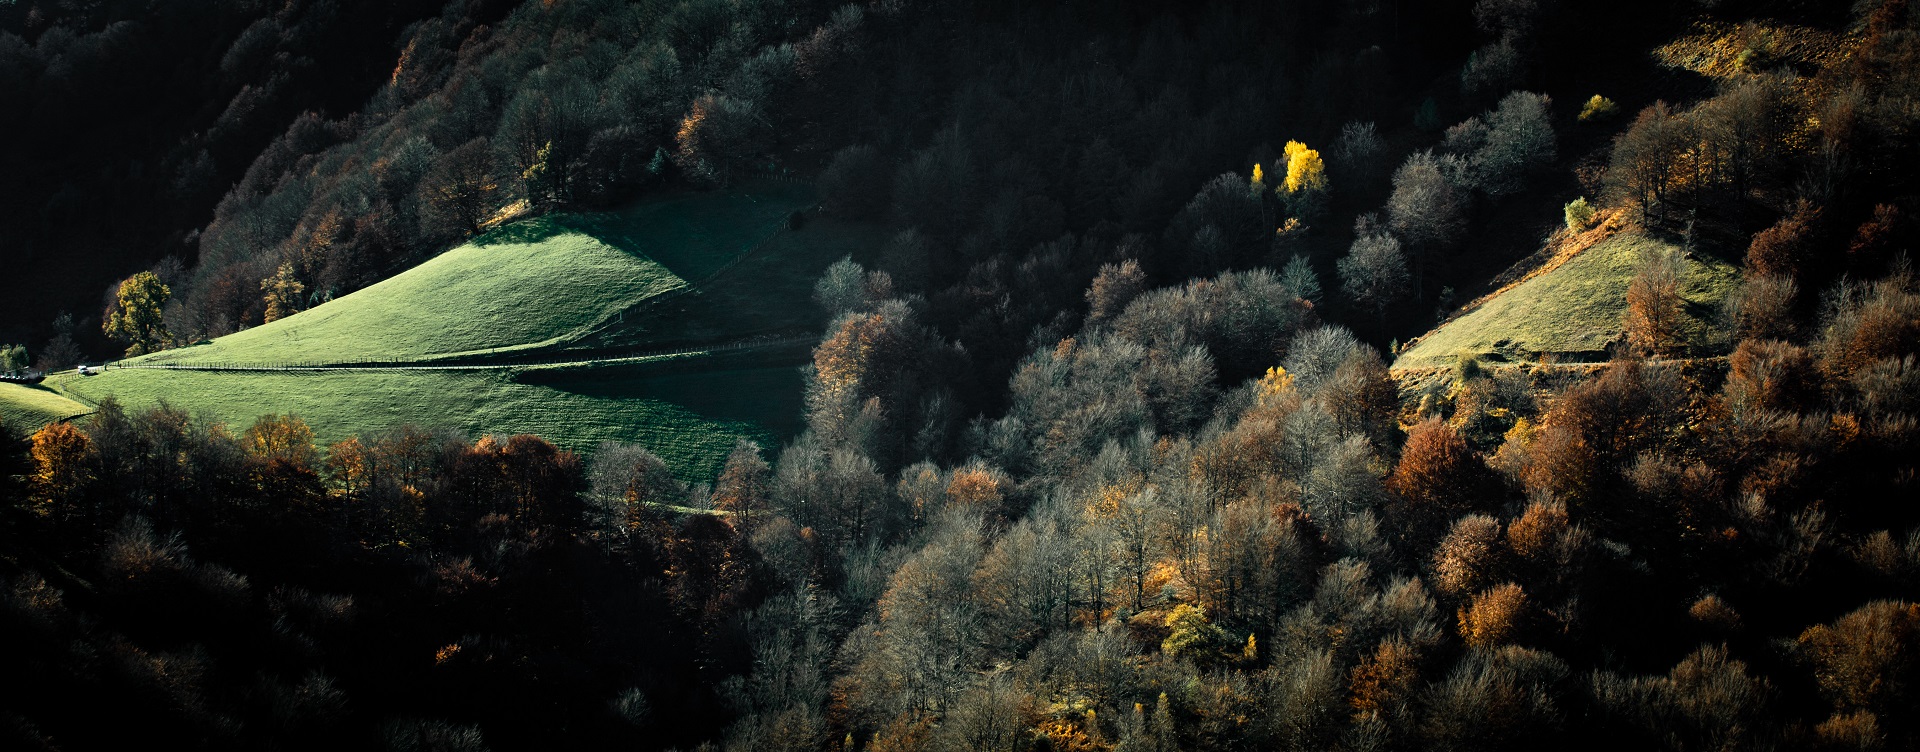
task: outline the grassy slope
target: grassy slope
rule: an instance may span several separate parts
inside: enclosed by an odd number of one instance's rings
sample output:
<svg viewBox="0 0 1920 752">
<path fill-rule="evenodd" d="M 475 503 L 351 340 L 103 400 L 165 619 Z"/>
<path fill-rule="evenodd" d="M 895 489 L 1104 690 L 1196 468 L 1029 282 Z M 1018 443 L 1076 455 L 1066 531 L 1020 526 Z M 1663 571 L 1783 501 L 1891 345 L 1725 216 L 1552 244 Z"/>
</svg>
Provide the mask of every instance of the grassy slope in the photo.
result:
<svg viewBox="0 0 1920 752">
<path fill-rule="evenodd" d="M 812 323 L 811 287 L 821 268 L 848 252 L 858 254 L 879 243 L 871 228 L 816 220 L 797 232 L 780 231 L 788 214 L 812 202 L 807 187 L 773 183 L 745 192 L 713 192 L 649 199 L 617 212 L 556 217 L 514 224 L 370 288 L 283 320 L 202 345 L 148 356 L 147 361 L 256 363 L 426 357 L 489 348 L 508 350 L 568 344 L 616 312 L 629 311 L 617 328 L 635 327 L 654 336 L 613 342 L 591 337 L 589 346 L 653 343 L 698 344 Z M 678 363 L 475 372 L 228 373 L 117 369 L 96 377 L 55 376 L 48 385 L 88 401 L 113 396 L 134 411 L 164 401 L 239 428 L 266 413 L 298 414 L 325 443 L 406 423 L 482 433 L 536 433 L 572 450 L 589 450 L 604 439 L 638 442 L 657 452 L 688 480 L 710 480 L 737 438 L 753 438 L 772 448 L 797 432 L 802 410 L 799 365 L 805 351 L 756 351 Z M 713 281 L 705 291 L 649 307 L 657 295 L 709 277 L 757 245 L 761 250 Z"/>
<path fill-rule="evenodd" d="M 792 435 L 801 412 L 799 370 L 790 366 L 748 367 L 703 372 L 661 373 L 657 369 L 629 368 L 606 374 L 561 375 L 538 384 L 519 383 L 510 372 L 371 372 L 243 373 L 137 370 L 111 370 L 94 378 L 63 375 L 52 379 L 57 387 L 96 402 L 111 395 L 134 412 L 166 401 L 202 416 L 240 429 L 264 414 L 296 414 L 313 427 L 318 441 L 328 443 L 405 424 L 459 429 L 474 435 L 485 433 L 535 433 L 575 451 L 589 450 L 603 440 L 634 441 L 650 448 L 691 481 L 712 478 L 737 438 L 751 438 L 771 447 Z"/>
<path fill-rule="evenodd" d="M 258 364 L 319 360 L 339 362 L 422 357 L 557 340 L 648 297 L 683 286 L 685 282 L 660 265 L 580 233 L 560 232 L 529 242 L 502 241 L 465 244 L 394 277 L 299 314 L 196 346 L 166 351 L 147 357 L 142 362 L 236 362 Z"/>
<path fill-rule="evenodd" d="M 1460 353 L 1471 353 L 1493 360 L 1525 360 L 1544 353 L 1565 358 L 1592 358 L 1601 353 L 1622 333 L 1626 293 L 1640 249 L 1661 242 L 1635 233 L 1623 233 L 1594 245 L 1549 272 L 1520 283 L 1484 302 L 1477 308 L 1431 331 L 1396 359 L 1396 369 L 1447 365 Z M 1709 324 L 1718 303 L 1730 292 L 1738 272 L 1725 261 L 1696 254 L 1690 261 L 1683 296 L 1688 300 L 1688 342 L 1695 347 L 1713 347 L 1723 335 Z"/>
<path fill-rule="evenodd" d="M 139 362 L 271 364 L 304 361 L 347 362 L 394 359 L 418 359 L 481 351 L 520 350 L 560 345 L 585 335 L 592 326 L 651 298 L 701 280 L 762 240 L 808 199 L 804 190 L 775 185 L 763 193 L 712 192 L 645 200 L 619 212 L 549 217 L 517 223 L 460 246 L 401 274 L 296 315 L 203 344 L 154 354 Z"/>
<path fill-rule="evenodd" d="M 91 412 L 91 408 L 44 386 L 0 383 L 0 423 L 16 430 L 35 430 L 48 423 L 62 420 Z"/>
</svg>

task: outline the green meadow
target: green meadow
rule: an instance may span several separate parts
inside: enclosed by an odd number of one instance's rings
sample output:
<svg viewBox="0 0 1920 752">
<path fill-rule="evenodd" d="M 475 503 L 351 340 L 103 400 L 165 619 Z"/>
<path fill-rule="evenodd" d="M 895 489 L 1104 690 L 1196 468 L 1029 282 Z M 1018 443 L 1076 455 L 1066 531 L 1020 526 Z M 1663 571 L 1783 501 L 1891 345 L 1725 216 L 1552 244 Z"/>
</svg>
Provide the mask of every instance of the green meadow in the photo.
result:
<svg viewBox="0 0 1920 752">
<path fill-rule="evenodd" d="M 296 414 L 326 443 L 405 424 L 486 433 L 534 433 L 572 450 L 587 451 L 606 440 L 640 443 L 664 458 L 689 481 L 711 478 L 737 439 L 753 439 L 772 449 L 800 430 L 804 345 L 687 355 L 658 362 L 601 363 L 605 348 L 705 347 L 763 334 L 810 334 L 819 317 L 810 299 L 813 282 L 825 267 L 845 254 L 864 255 L 881 241 L 873 228 L 818 218 L 794 229 L 788 218 L 811 203 L 810 188 L 778 184 L 745 192 L 687 193 L 645 200 L 616 212 L 550 216 L 500 228 L 383 282 L 278 321 L 204 343 L 128 360 L 128 365 L 260 365 L 378 361 L 484 363 L 489 355 L 548 353 L 563 361 L 580 347 L 603 350 L 555 365 L 484 370 L 208 371 L 115 367 L 100 375 L 58 374 L 39 389 L 2 385 L 0 411 L 11 424 L 34 425 L 86 413 L 108 397 L 135 411 L 164 403 L 239 428 L 265 414 Z"/>
<path fill-rule="evenodd" d="M 0 424 L 11 428 L 32 430 L 48 423 L 63 420 L 90 412 L 91 408 L 43 385 L 28 385 L 0 382 Z"/>
</svg>

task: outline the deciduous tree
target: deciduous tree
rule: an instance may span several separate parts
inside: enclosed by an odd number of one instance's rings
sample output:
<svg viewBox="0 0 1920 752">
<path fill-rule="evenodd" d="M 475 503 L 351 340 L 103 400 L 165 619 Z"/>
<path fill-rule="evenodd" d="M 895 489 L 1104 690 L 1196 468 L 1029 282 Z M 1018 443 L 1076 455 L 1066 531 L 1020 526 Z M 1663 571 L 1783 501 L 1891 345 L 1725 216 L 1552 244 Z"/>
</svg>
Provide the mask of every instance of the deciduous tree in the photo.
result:
<svg viewBox="0 0 1920 752">
<path fill-rule="evenodd" d="M 469 235 L 481 231 L 496 209 L 499 181 L 495 174 L 492 145 L 486 137 L 479 137 L 471 140 L 440 156 L 419 183 L 423 222 L 439 230 L 457 235 Z"/>
<path fill-rule="evenodd" d="M 264 323 L 269 323 L 293 314 L 303 307 L 306 287 L 300 280 L 291 261 L 280 265 L 273 275 L 261 281 L 260 285 L 265 303 Z"/>
<path fill-rule="evenodd" d="M 116 293 L 114 304 L 107 314 L 103 327 L 108 336 L 127 345 L 126 356 L 132 357 L 159 350 L 167 345 L 171 339 L 162 317 L 162 311 L 170 298 L 171 290 L 151 272 L 141 272 L 120 283 Z"/>
<path fill-rule="evenodd" d="M 1682 327 L 1685 320 L 1684 301 L 1680 291 L 1686 268 L 1685 257 L 1678 250 L 1658 249 L 1645 252 L 1636 264 L 1635 274 L 1628 287 L 1625 326 L 1628 343 L 1635 351 L 1646 354 L 1664 355 L 1673 353 L 1684 344 Z"/>
<path fill-rule="evenodd" d="M 1372 311 L 1377 317 L 1384 318 L 1389 307 L 1403 299 L 1409 292 L 1410 276 L 1400 242 L 1391 235 L 1380 234 L 1364 236 L 1355 240 L 1347 255 L 1337 263 L 1343 290 L 1358 306 Z"/>
</svg>

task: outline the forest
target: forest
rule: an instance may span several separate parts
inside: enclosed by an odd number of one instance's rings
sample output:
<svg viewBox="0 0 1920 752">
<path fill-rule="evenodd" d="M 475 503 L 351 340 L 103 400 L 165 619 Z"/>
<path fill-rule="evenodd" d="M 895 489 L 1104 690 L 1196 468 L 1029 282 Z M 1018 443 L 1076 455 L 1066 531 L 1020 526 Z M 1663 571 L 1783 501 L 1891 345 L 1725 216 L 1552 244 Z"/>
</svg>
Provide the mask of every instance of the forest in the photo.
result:
<svg viewBox="0 0 1920 752">
<path fill-rule="evenodd" d="M 23 288 L 4 308 L 0 371 L 48 370 L 191 345 L 324 305 L 516 219 L 774 179 L 813 184 L 820 217 L 885 228 L 878 251 L 831 265 L 812 287 L 823 332 L 805 369 L 804 430 L 779 446 L 740 440 L 715 478 L 690 480 L 645 445 L 611 442 L 577 453 L 544 438 L 406 425 L 323 443 L 297 414 L 231 425 L 167 405 L 0 426 L 0 734 L 7 748 L 391 749 L 956 750 L 1164 752 L 1175 750 L 1920 749 L 1920 269 L 1920 6 L 1906 0 L 1406 1 L 600 0 L 250 3 L 0 2 L 0 137 L 43 146 L 7 155 L 3 249 Z M 1512 343 L 1415 362 L 1404 356 L 1505 294 L 1631 239 L 1603 346 L 1534 351 Z M 1708 301 L 1700 269 L 1733 269 Z"/>
</svg>

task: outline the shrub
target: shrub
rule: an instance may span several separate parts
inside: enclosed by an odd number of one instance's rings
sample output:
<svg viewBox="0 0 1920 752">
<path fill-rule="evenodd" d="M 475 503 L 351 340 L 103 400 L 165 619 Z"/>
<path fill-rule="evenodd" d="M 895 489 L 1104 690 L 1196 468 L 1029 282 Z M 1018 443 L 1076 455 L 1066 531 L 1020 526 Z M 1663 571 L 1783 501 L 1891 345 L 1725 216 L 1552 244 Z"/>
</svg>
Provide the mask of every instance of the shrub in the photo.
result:
<svg viewBox="0 0 1920 752">
<path fill-rule="evenodd" d="M 1700 624 L 1723 631 L 1732 631 L 1738 629 L 1741 623 L 1740 614 L 1722 598 L 1713 594 L 1708 594 L 1696 600 L 1689 608 L 1688 612 L 1690 617 Z"/>
<path fill-rule="evenodd" d="M 1461 237 L 1466 225 L 1466 199 L 1451 181 L 1447 170 L 1448 162 L 1430 152 L 1419 152 L 1409 157 L 1393 175 L 1393 191 L 1387 203 L 1388 223 L 1395 234 L 1412 245 L 1422 249 L 1451 247 Z"/>
<path fill-rule="evenodd" d="M 1616 102 L 1600 94 L 1594 94 L 1584 105 L 1577 118 L 1581 122 L 1590 122 L 1608 119 L 1618 113 Z"/>
<path fill-rule="evenodd" d="M 1431 685 L 1425 695 L 1422 735 L 1430 749 L 1530 749 L 1550 746 L 1563 712 L 1556 705 L 1554 688 L 1566 679 L 1570 671 L 1565 663 L 1549 653 L 1509 645 L 1487 650 L 1469 650 L 1443 681 Z"/>
<path fill-rule="evenodd" d="M 1226 635 L 1220 628 L 1209 621 L 1204 610 L 1188 604 L 1180 604 L 1166 617 L 1165 626 L 1169 629 L 1169 633 L 1162 643 L 1162 650 L 1169 655 L 1196 655 L 1219 648 L 1224 642 Z"/>
<path fill-rule="evenodd" d="M 1527 596 L 1519 585 L 1509 582 L 1489 589 L 1473 597 L 1469 605 L 1458 611 L 1459 629 L 1463 641 L 1474 647 L 1492 647 L 1512 641 L 1520 628 L 1527 604 Z"/>
<path fill-rule="evenodd" d="M 1550 100 L 1546 95 L 1517 91 L 1503 98 L 1496 109 L 1485 114 L 1486 132 L 1485 143 L 1470 156 L 1469 162 L 1479 188 L 1490 196 L 1509 195 L 1522 189 L 1524 177 L 1550 165 L 1557 154 L 1556 138 L 1550 120 Z"/>
<path fill-rule="evenodd" d="M 1294 255 L 1282 270 L 1280 280 L 1283 287 L 1296 298 L 1316 304 L 1320 299 L 1322 292 L 1318 276 L 1309 260 L 1303 255 Z"/>
<path fill-rule="evenodd" d="M 1912 707 L 1911 691 L 1920 674 L 1920 604 L 1882 600 L 1870 603 L 1828 624 L 1817 625 L 1804 631 L 1796 640 L 1801 654 L 1812 664 L 1818 685 L 1837 710 L 1870 710 L 1882 713 L 1903 713 Z"/>
<path fill-rule="evenodd" d="M 1591 206 L 1585 197 L 1579 197 L 1563 206 L 1565 224 L 1569 231 L 1575 233 L 1583 232 L 1591 227 L 1596 217 L 1597 212 L 1595 208 Z"/>
<path fill-rule="evenodd" d="M 1792 278 L 1749 274 L 1726 302 L 1726 316 L 1736 339 L 1787 339 L 1794 335 L 1798 328 L 1794 319 L 1793 305 L 1799 289 Z"/>
<path fill-rule="evenodd" d="M 829 266 L 814 286 L 813 299 L 826 313 L 829 320 L 837 321 L 842 316 L 864 310 L 868 307 L 866 272 L 862 266 L 847 256 Z"/>
<path fill-rule="evenodd" d="M 1356 305 L 1384 317 L 1386 310 L 1408 293 L 1410 277 L 1400 243 L 1393 235 L 1366 235 L 1355 240 L 1347 256 L 1339 260 L 1337 266 L 1342 282 L 1342 289 Z"/>
<path fill-rule="evenodd" d="M 1545 502 L 1536 500 L 1530 503 L 1525 511 L 1508 525 L 1507 542 L 1515 554 L 1521 559 L 1536 566 L 1565 568 L 1584 533 L 1579 527 L 1571 525 L 1565 505 L 1558 502 Z"/>
<path fill-rule="evenodd" d="M 1420 685 L 1419 654 L 1412 644 L 1396 636 L 1381 640 L 1373 654 L 1365 656 L 1352 671 L 1350 681 L 1351 691 L 1349 704 L 1360 713 L 1392 710 L 1411 701 L 1415 690 Z"/>
<path fill-rule="evenodd" d="M 1790 214 L 1772 226 L 1756 234 L 1753 238 L 1746 255 L 1746 267 L 1750 273 L 1766 276 L 1774 276 L 1796 279 L 1806 272 L 1808 266 L 1813 259 L 1816 226 L 1822 213 L 1819 209 L 1803 202 Z"/>
<path fill-rule="evenodd" d="M 1737 411 L 1801 411 L 1813 406 L 1820 396 L 1820 381 L 1813 357 L 1806 348 L 1791 343 L 1774 340 L 1746 340 L 1741 342 L 1729 359 L 1729 372 L 1725 388 L 1729 406 Z"/>
<path fill-rule="evenodd" d="M 1423 544 L 1439 534 L 1442 525 L 1466 511 L 1484 489 L 1488 476 L 1486 469 L 1464 439 L 1447 424 L 1437 419 L 1430 419 L 1412 429 L 1398 462 L 1385 484 L 1400 500 L 1399 517 L 1415 540 Z"/>
<path fill-rule="evenodd" d="M 1830 378 L 1852 378 L 1855 374 L 1884 359 L 1901 357 L 1920 351 L 1920 294 L 1914 293 L 1911 277 L 1898 276 L 1870 284 L 1850 284 L 1840 288 L 1829 302 L 1818 347 L 1822 361 L 1822 368 Z"/>
<path fill-rule="evenodd" d="M 1136 260 L 1128 259 L 1118 264 L 1107 264 L 1102 266 L 1085 295 L 1089 305 L 1088 324 L 1095 324 L 1109 320 L 1125 309 L 1146 288 L 1146 277 Z"/>
<path fill-rule="evenodd" d="M 1864 271 L 1870 272 L 1880 270 L 1898 249 L 1900 239 L 1899 232 L 1902 228 L 1902 216 L 1896 207 L 1888 204 L 1880 204 L 1875 206 L 1872 218 L 1858 227 L 1848 247 L 1849 266 L 1857 272 Z"/>
</svg>

